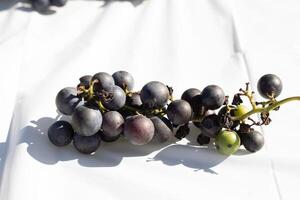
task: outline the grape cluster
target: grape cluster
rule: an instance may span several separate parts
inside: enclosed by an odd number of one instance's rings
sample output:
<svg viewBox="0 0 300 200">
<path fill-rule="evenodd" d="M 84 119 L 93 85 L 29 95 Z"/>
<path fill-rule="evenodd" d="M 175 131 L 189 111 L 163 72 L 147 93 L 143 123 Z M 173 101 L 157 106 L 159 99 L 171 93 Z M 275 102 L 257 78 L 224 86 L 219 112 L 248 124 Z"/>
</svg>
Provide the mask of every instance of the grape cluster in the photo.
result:
<svg viewBox="0 0 300 200">
<path fill-rule="evenodd" d="M 32 6 L 32 8 L 38 12 L 43 13 L 47 13 L 49 10 L 50 6 L 62 7 L 63 6 L 67 3 L 67 0 L 30 0 L 30 2 Z"/>
<path fill-rule="evenodd" d="M 293 97 L 279 101 L 275 99 L 282 91 L 282 82 L 276 75 L 270 74 L 264 75 L 258 82 L 257 87 L 259 94 L 268 100 L 261 102 L 256 102 L 247 82 L 245 90 L 241 89 L 234 96 L 231 105 L 221 86 L 208 85 L 201 91 L 196 88 L 190 88 L 182 94 L 181 99 L 173 100 L 173 89 L 158 81 L 152 81 L 143 86 L 141 90 L 137 92 L 133 91 L 134 85 L 134 80 L 131 74 L 125 71 L 118 71 L 111 75 L 105 72 L 99 72 L 92 76 L 87 75 L 80 78 L 77 87 L 66 87 L 59 91 L 56 97 L 56 107 L 61 114 L 71 116 L 70 122 L 64 121 L 58 121 L 51 125 L 48 131 L 49 140 L 56 146 L 64 146 L 70 144 L 73 140 L 73 145 L 80 153 L 91 154 L 97 150 L 101 142 L 113 142 L 124 136 L 132 145 L 144 145 L 152 141 L 163 143 L 174 137 L 181 139 L 190 134 L 190 125 L 194 124 L 199 130 L 197 141 L 199 145 L 206 145 L 213 141 L 218 152 L 228 155 L 235 153 L 242 145 L 250 152 L 255 152 L 261 149 L 264 144 L 263 134 L 254 129 L 253 126 L 268 125 L 271 121 L 269 114 L 270 110 L 277 110 L 281 104 L 294 100 L 299 100 L 299 97 Z M 248 99 L 253 109 L 250 109 L 243 104 L 244 96 Z M 258 122 L 252 119 L 251 114 L 260 113 L 261 118 Z"/>
</svg>

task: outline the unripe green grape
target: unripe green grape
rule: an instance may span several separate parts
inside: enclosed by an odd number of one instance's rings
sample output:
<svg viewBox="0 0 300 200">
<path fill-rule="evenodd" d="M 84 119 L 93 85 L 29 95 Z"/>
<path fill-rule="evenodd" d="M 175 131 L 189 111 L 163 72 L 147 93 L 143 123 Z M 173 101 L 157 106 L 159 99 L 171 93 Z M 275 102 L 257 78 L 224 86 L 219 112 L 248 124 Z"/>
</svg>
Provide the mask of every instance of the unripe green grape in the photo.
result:
<svg viewBox="0 0 300 200">
<path fill-rule="evenodd" d="M 240 117 L 249 112 L 250 111 L 249 108 L 244 105 L 241 104 L 237 106 L 234 110 L 234 112 L 233 112 L 235 117 Z"/>
<path fill-rule="evenodd" d="M 226 155 L 230 155 L 234 153 L 239 149 L 240 145 L 240 139 L 238 135 L 235 131 L 227 130 L 221 130 L 217 135 L 215 139 L 215 145 L 218 151 L 219 152 Z"/>
</svg>

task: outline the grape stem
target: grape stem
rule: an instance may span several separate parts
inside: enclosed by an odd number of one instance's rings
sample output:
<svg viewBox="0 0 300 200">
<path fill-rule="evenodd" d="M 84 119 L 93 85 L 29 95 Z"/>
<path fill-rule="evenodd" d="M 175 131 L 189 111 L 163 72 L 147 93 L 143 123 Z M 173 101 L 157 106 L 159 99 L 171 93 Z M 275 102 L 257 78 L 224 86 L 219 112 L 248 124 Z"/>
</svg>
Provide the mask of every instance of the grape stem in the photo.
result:
<svg viewBox="0 0 300 200">
<path fill-rule="evenodd" d="M 272 104 L 267 106 L 268 107 L 258 108 L 253 108 L 252 110 L 245 114 L 241 116 L 237 117 L 231 117 L 231 120 L 236 121 L 242 121 L 246 119 L 252 115 L 256 113 L 269 112 L 275 109 L 280 106 L 289 102 L 296 101 L 300 101 L 300 96 L 293 96 L 295 97 L 290 97 L 276 102 Z"/>
<path fill-rule="evenodd" d="M 256 105 L 262 105 L 262 107 L 265 107 L 270 104 L 274 102 L 274 100 L 269 100 L 271 101 L 261 102 L 256 102 Z"/>
<path fill-rule="evenodd" d="M 169 96 L 168 100 L 172 102 L 173 100 L 174 102 L 173 91 L 174 91 L 172 87 L 168 86 L 167 87 L 169 91 Z"/>
<path fill-rule="evenodd" d="M 109 111 L 109 110 L 105 108 L 101 101 L 97 101 L 98 106 L 100 110 L 104 113 Z"/>
<path fill-rule="evenodd" d="M 153 111 L 152 110 L 152 114 L 157 115 L 161 115 L 162 116 L 166 114 L 166 109 L 162 108 L 163 109 L 157 109 Z"/>
<path fill-rule="evenodd" d="M 87 92 L 88 98 L 88 100 L 91 100 L 94 96 L 94 84 L 98 82 L 98 80 L 93 80 L 95 81 L 91 82 Z"/>
<path fill-rule="evenodd" d="M 241 89 L 239 90 L 243 93 L 239 95 L 241 95 L 246 96 L 249 100 L 252 106 L 252 107 L 254 111 L 257 107 L 254 97 L 254 92 L 249 89 L 249 83 L 250 85 L 249 81 L 247 84 L 246 82 L 246 88 L 245 90 Z"/>
</svg>

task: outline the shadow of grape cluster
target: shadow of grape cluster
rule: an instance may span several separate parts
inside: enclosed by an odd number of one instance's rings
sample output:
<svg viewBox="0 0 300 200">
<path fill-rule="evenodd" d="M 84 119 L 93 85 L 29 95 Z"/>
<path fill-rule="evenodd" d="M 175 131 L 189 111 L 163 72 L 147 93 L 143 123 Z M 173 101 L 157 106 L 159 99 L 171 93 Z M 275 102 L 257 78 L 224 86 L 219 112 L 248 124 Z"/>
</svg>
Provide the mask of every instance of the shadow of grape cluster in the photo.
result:
<svg viewBox="0 0 300 200">
<path fill-rule="evenodd" d="M 0 11 L 6 10 L 11 8 L 17 4 L 17 3 L 22 2 L 24 1 L 18 0 L 1 0 L 0 3 Z"/>
<path fill-rule="evenodd" d="M 135 6 L 138 6 L 144 2 L 146 0 L 100 0 L 98 1 L 102 1 L 104 2 L 103 6 L 105 6 L 111 3 L 116 2 L 130 2 L 133 6 L 137 7 Z"/>
<path fill-rule="evenodd" d="M 73 145 L 69 145 L 65 147 L 58 147 L 53 145 L 49 140 L 47 135 L 47 131 L 51 124 L 58 120 L 60 116 L 55 117 L 57 118 L 44 117 L 37 120 L 32 120 L 29 125 L 23 128 L 19 133 L 19 140 L 18 144 L 27 144 L 27 151 L 30 156 L 41 163 L 49 165 L 55 165 L 56 163 L 64 161 L 77 160 L 79 165 L 86 167 L 113 167 L 119 165 L 124 157 L 133 157 L 148 156 L 147 162 L 159 161 L 168 166 L 182 165 L 197 171 L 202 170 L 209 173 L 218 174 L 211 168 L 223 162 L 227 157 L 216 153 L 212 144 L 200 147 L 195 145 L 192 132 L 187 139 L 191 141 L 188 145 L 176 144 L 176 138 L 170 141 L 162 144 L 151 142 L 149 144 L 141 146 L 133 145 L 130 143 L 123 137 L 112 143 L 108 143 L 102 142 L 99 149 L 92 155 L 87 155 L 77 152 Z M 4 163 L 7 146 L 7 143 L 0 143 L 0 158 L 2 169 Z M 154 157 L 150 157 L 150 153 L 157 151 Z"/>
</svg>

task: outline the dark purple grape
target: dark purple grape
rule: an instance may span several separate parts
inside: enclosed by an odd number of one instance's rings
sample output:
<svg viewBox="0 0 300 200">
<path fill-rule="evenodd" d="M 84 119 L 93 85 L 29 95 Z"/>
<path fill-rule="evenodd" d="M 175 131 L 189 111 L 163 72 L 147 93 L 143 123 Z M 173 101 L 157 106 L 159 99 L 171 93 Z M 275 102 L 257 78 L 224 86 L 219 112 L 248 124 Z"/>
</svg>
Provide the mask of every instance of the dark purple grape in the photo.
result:
<svg viewBox="0 0 300 200">
<path fill-rule="evenodd" d="M 105 141 L 114 141 L 114 139 L 117 139 L 123 130 L 124 120 L 124 119 L 120 113 L 116 111 L 108 111 L 110 112 L 106 112 L 103 116 L 102 128 L 103 132 L 101 135 L 101 138 L 104 138 Z"/>
<path fill-rule="evenodd" d="M 205 109 L 203 105 L 202 104 L 202 98 L 201 94 L 197 94 L 199 95 L 195 95 L 191 100 L 191 104 L 190 104 L 192 108 L 193 112 L 193 115 L 197 118 L 201 118 L 203 114 L 204 112 L 205 114 Z"/>
<path fill-rule="evenodd" d="M 153 140 L 155 140 L 159 142 L 159 143 L 163 143 L 167 141 L 172 137 L 173 133 L 173 128 L 171 122 L 166 118 L 165 117 L 161 118 L 155 116 L 151 118 L 152 123 L 153 122 L 155 129 L 154 137 Z"/>
<path fill-rule="evenodd" d="M 169 120 L 174 124 L 177 125 L 181 125 L 187 123 L 191 119 L 192 113 L 192 109 L 190 105 L 187 101 L 183 100 L 175 100 L 169 104 L 166 112 Z"/>
<path fill-rule="evenodd" d="M 100 130 L 98 133 L 99 133 L 102 141 L 110 143 L 111 142 L 113 142 L 119 139 L 121 135 L 122 134 L 119 134 L 113 137 L 105 135 L 106 134 L 102 134 L 104 133 Z"/>
<path fill-rule="evenodd" d="M 34 9 L 35 10 L 38 12 L 42 13 L 46 13 L 49 9 L 50 4 L 50 0 L 33 0 L 32 2 L 32 6 Z"/>
<path fill-rule="evenodd" d="M 208 137 L 214 138 L 217 134 L 217 133 L 221 131 L 222 128 L 219 121 L 219 117 L 217 115 L 213 114 L 213 115 L 206 116 L 202 121 L 200 126 L 201 134 L 202 134 Z"/>
<path fill-rule="evenodd" d="M 77 92 L 76 88 L 70 87 L 66 87 L 59 91 L 59 92 L 56 97 L 56 104 L 57 108 L 62 114 L 67 115 L 72 115 L 72 114 L 77 106 L 83 105 L 84 102 L 83 101 L 80 97 L 77 96 Z"/>
<path fill-rule="evenodd" d="M 201 93 L 202 92 L 198 89 L 194 88 L 189 88 L 191 89 L 188 89 L 182 94 L 181 99 L 185 100 L 191 104 L 191 106 L 193 102 L 193 98 L 197 95 L 200 95 Z"/>
<path fill-rule="evenodd" d="M 110 110 L 118 110 L 124 106 L 126 101 L 126 95 L 124 91 L 118 86 L 112 86 L 111 88 L 107 90 L 111 95 L 111 98 L 102 100 L 104 107 Z"/>
<path fill-rule="evenodd" d="M 117 85 L 123 89 L 125 90 L 125 88 L 130 91 L 133 89 L 134 85 L 134 80 L 131 74 L 125 71 L 118 71 L 116 72 L 112 75 L 114 79 L 116 85 Z"/>
<path fill-rule="evenodd" d="M 50 0 L 51 5 L 55 6 L 60 7 L 64 6 L 67 2 L 67 0 Z"/>
<path fill-rule="evenodd" d="M 128 106 L 132 107 L 136 109 L 138 109 L 142 108 L 142 103 L 140 97 L 141 96 L 137 93 L 133 93 L 130 95 L 126 96 L 126 103 L 124 103 Z M 121 109 L 117 111 L 120 112 L 124 119 L 125 119 L 129 116 L 137 114 L 136 113 L 136 112 L 132 110 L 129 110 L 125 107 L 124 107 Z"/>
<path fill-rule="evenodd" d="M 250 152 L 254 152 L 258 151 L 263 147 L 264 143 L 264 136 L 259 132 L 252 129 L 250 131 L 246 132 L 240 132 L 239 130 L 238 134 L 240 135 L 242 143 L 246 149 Z"/>
<path fill-rule="evenodd" d="M 129 141 L 130 142 L 135 145 L 142 145 L 146 144 L 151 141 L 152 137 L 153 139 L 155 129 L 153 124 L 151 120 L 148 118 L 142 115 L 133 115 L 135 116 L 128 117 L 125 121 L 124 130 L 124 134 L 125 136 Z"/>
<path fill-rule="evenodd" d="M 175 134 L 175 137 L 180 140 L 184 138 L 190 133 L 190 129 L 188 125 L 188 124 L 189 123 L 185 124 L 179 127 Z"/>
<path fill-rule="evenodd" d="M 101 112 L 97 109 L 90 106 L 83 105 L 76 108 L 72 116 L 72 125 L 76 133 L 83 136 L 89 136 L 93 135 L 99 131 L 101 127 L 102 123 L 102 116 Z"/>
<path fill-rule="evenodd" d="M 257 86 L 258 91 L 261 96 L 267 99 L 269 99 L 273 97 L 275 98 L 279 96 L 282 90 L 282 83 L 279 77 L 273 74 L 266 74 L 259 79 Z"/>
<path fill-rule="evenodd" d="M 207 110 L 202 117 L 203 118 L 207 116 L 215 114 L 215 111 L 211 110 Z M 201 128 L 201 122 L 199 121 L 193 121 L 193 123 L 196 127 Z"/>
<path fill-rule="evenodd" d="M 68 122 L 64 121 L 57 121 L 51 125 L 48 130 L 48 137 L 49 139 L 54 145 L 59 146 L 65 146 L 71 143 L 74 133 L 72 126 Z"/>
<path fill-rule="evenodd" d="M 206 87 L 205 87 L 202 92 L 201 94 L 202 98 L 202 104 L 205 108 L 213 110 L 217 109 L 223 105 L 225 100 L 225 95 L 223 89 L 216 85 L 210 85 Z"/>
<path fill-rule="evenodd" d="M 150 108 L 160 108 L 164 107 L 167 103 L 170 95 L 168 87 L 162 83 L 157 81 L 153 81 L 148 83 L 142 88 L 142 89 L 140 93 L 141 100 L 145 106 L 145 107 Z"/>
<path fill-rule="evenodd" d="M 114 87 L 115 83 L 113 77 L 109 74 L 105 72 L 99 72 L 94 75 L 91 80 L 93 83 L 96 79 L 97 81 L 98 82 L 94 83 L 94 91 L 97 92 L 102 92 L 102 90 L 108 91 L 113 85 Z"/>
<path fill-rule="evenodd" d="M 75 133 L 73 140 L 73 144 L 76 150 L 77 150 L 81 153 L 86 154 L 91 154 L 93 153 L 99 148 L 101 141 L 100 135 L 98 133 L 90 136 L 83 136 Z"/>
<path fill-rule="evenodd" d="M 197 138 L 197 141 L 199 145 L 205 145 L 210 143 L 210 137 L 208 137 L 202 134 L 199 134 Z"/>
<path fill-rule="evenodd" d="M 132 107 L 139 108 L 142 106 L 142 102 L 139 94 L 135 93 L 134 92 L 131 96 L 127 96 L 126 99 L 126 105 L 128 105 Z"/>
<path fill-rule="evenodd" d="M 84 86 L 86 90 L 87 89 L 88 89 L 90 85 L 91 79 L 92 81 L 92 76 L 90 75 L 84 75 L 86 76 L 82 76 L 79 80 L 80 81 L 79 86 Z"/>
</svg>

